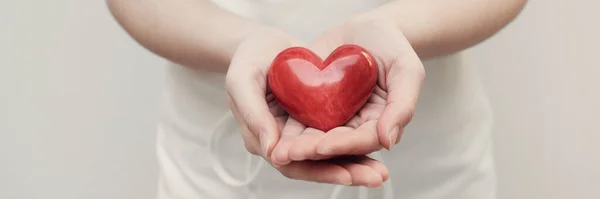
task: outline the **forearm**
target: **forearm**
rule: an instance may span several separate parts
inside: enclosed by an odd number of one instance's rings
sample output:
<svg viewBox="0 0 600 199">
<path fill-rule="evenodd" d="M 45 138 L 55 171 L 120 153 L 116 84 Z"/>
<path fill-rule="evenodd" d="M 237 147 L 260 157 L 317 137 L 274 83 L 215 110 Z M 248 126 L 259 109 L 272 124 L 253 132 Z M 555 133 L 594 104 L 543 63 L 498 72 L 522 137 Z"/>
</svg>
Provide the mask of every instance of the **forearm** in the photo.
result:
<svg viewBox="0 0 600 199">
<path fill-rule="evenodd" d="M 527 0 L 396 0 L 373 10 L 358 17 L 361 18 L 384 18 L 393 20 L 398 26 L 409 41 L 419 56 L 423 59 L 450 54 L 472 46 L 492 36 L 515 18 L 522 9 Z"/>
<path fill-rule="evenodd" d="M 207 0 L 108 0 L 108 4 L 112 13 L 121 26 L 140 44 L 156 54 L 177 63 L 194 68 L 199 67 L 214 71 L 225 72 L 235 50 L 244 37 L 252 31 L 261 27 L 261 25 L 234 15 L 219 8 Z"/>
</svg>

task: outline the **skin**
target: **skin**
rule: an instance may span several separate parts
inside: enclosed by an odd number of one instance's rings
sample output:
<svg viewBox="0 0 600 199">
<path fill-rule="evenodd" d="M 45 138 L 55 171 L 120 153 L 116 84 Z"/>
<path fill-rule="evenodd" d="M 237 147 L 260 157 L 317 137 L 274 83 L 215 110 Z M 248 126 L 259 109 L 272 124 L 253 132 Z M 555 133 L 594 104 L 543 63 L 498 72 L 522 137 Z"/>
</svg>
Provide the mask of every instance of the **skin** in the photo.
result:
<svg viewBox="0 0 600 199">
<path fill-rule="evenodd" d="M 226 84 L 231 109 L 243 130 L 244 143 L 250 153 L 261 156 L 289 178 L 318 182 L 376 187 L 388 178 L 389 173 L 384 165 L 364 155 L 384 148 L 389 149 L 399 141 L 404 127 L 410 122 L 425 73 L 421 60 L 453 53 L 472 46 L 492 36 L 515 18 L 525 5 L 525 0 L 396 0 L 351 18 L 345 23 L 326 32 L 313 44 L 305 44 L 279 30 L 237 16 L 219 8 L 207 0 L 108 0 L 109 8 L 118 22 L 140 44 L 160 56 L 193 69 L 200 69 L 227 73 Z M 380 65 L 378 86 L 368 104 L 347 124 L 325 133 L 305 126 L 288 116 L 269 94 L 265 79 L 270 61 L 279 51 L 292 46 L 306 46 L 325 58 L 332 49 L 345 43 L 353 43 L 361 45 L 375 55 Z M 330 158 L 348 155 L 354 155 L 351 159 Z M 255 46 L 261 46 L 261 52 L 256 54 Z"/>
<path fill-rule="evenodd" d="M 115 19 L 131 36 L 143 46 L 158 55 L 175 62 L 192 68 L 203 67 L 209 70 L 226 72 L 236 47 L 255 29 L 272 28 L 237 16 L 219 8 L 208 0 L 107 0 L 108 6 Z M 402 31 L 421 59 L 444 55 L 459 51 L 474 45 L 492 36 L 516 17 L 525 5 L 525 0 L 397 0 L 365 13 L 361 14 L 355 18 L 375 18 L 379 17 L 391 19 Z M 221 19 L 219 20 L 203 20 L 201 19 Z"/>
<path fill-rule="evenodd" d="M 347 24 L 332 29 L 321 36 L 311 47 L 319 55 L 326 56 L 337 46 L 348 43 L 357 44 L 372 53 L 378 63 L 378 79 L 375 90 L 368 101 L 349 122 L 344 125 L 325 132 L 305 126 L 292 118 L 288 118 L 288 122 L 283 128 L 280 139 L 271 156 L 273 165 L 283 165 L 300 161 L 313 160 L 327 161 L 331 157 L 368 154 L 379 150 L 385 146 L 390 147 L 399 140 L 402 130 L 409 122 L 418 97 L 418 93 L 425 76 L 423 65 L 409 43 L 393 22 L 386 20 L 369 20 L 352 21 Z M 377 186 L 387 179 L 389 175 L 386 167 L 385 170 L 380 170 L 381 178 L 367 172 L 357 173 L 351 173 L 352 185 Z"/>
</svg>

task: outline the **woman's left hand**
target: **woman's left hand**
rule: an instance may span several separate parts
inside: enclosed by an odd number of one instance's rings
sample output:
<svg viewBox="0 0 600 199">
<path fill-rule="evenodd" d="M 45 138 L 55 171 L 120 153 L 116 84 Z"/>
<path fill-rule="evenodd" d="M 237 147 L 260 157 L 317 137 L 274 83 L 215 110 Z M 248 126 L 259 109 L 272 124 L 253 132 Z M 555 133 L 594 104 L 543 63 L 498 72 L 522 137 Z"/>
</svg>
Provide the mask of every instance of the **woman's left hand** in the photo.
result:
<svg viewBox="0 0 600 199">
<path fill-rule="evenodd" d="M 365 155 L 386 148 L 390 150 L 392 146 L 398 143 L 406 126 L 412 118 L 414 112 L 421 86 L 425 77 L 425 72 L 421 61 L 406 38 L 395 24 L 383 19 L 357 19 L 329 31 L 319 37 L 310 49 L 322 57 L 326 58 L 333 49 L 345 44 L 355 44 L 364 48 L 372 54 L 378 62 L 379 74 L 377 85 L 371 97 L 363 108 L 343 126 L 335 128 L 326 133 L 310 133 L 305 136 L 301 135 L 288 139 L 281 137 L 283 147 L 275 147 L 272 159 L 278 164 L 286 164 L 292 161 L 315 160 L 327 159 L 335 156 L 358 155 Z"/>
</svg>

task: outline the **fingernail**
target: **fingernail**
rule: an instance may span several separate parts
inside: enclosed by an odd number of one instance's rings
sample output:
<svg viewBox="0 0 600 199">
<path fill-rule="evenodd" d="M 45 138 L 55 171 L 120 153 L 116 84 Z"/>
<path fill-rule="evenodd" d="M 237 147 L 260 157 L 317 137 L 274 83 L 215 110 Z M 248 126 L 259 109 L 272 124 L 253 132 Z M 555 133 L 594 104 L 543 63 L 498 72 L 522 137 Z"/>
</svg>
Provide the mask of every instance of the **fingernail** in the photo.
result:
<svg viewBox="0 0 600 199">
<path fill-rule="evenodd" d="M 289 160 L 284 157 L 288 157 L 289 157 L 287 151 L 283 150 L 281 150 L 276 147 L 277 148 L 273 150 L 271 156 L 273 157 L 272 159 L 273 163 L 278 164 L 276 165 L 281 166 L 289 164 L 290 162 Z M 287 160 L 283 161 L 281 160 L 282 157 Z"/>
<path fill-rule="evenodd" d="M 264 133 L 260 133 L 260 135 L 259 139 L 261 143 L 261 148 L 264 155 L 264 156 L 268 156 L 268 151 L 270 147 L 271 142 L 272 141 L 268 139 L 267 134 L 263 132 Z"/>
<path fill-rule="evenodd" d="M 399 135 L 397 134 L 399 134 L 398 127 L 394 127 L 388 134 L 389 142 L 389 150 L 391 150 L 392 146 L 395 145 L 395 144 L 397 140 Z"/>
<path fill-rule="evenodd" d="M 285 161 L 279 161 L 276 163 L 280 165 L 280 166 L 289 164 L 291 161 L 287 160 Z"/>
<path fill-rule="evenodd" d="M 323 155 L 329 155 L 331 152 L 331 148 L 328 146 L 322 146 L 318 147 L 316 151 L 318 153 L 316 154 Z"/>
<path fill-rule="evenodd" d="M 335 182 L 334 183 L 336 184 L 350 186 L 348 185 L 352 185 L 352 181 L 351 179 L 347 179 L 337 178 Z"/>
</svg>

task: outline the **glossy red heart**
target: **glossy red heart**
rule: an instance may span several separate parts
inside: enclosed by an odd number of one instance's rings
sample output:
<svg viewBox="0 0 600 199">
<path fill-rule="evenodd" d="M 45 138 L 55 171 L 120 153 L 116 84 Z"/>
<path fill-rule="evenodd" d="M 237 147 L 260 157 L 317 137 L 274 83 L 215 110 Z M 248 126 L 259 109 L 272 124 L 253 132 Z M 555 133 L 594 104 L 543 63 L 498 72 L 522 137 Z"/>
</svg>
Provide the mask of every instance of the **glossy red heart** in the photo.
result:
<svg viewBox="0 0 600 199">
<path fill-rule="evenodd" d="M 326 132 L 345 123 L 354 116 L 367 101 L 371 95 L 376 84 L 378 73 L 377 64 L 373 56 L 362 47 L 355 45 L 343 45 L 334 50 L 324 61 L 311 50 L 301 47 L 295 47 L 289 48 L 278 54 L 274 60 L 268 73 L 268 84 L 275 98 L 292 117 L 306 125 Z"/>
</svg>

